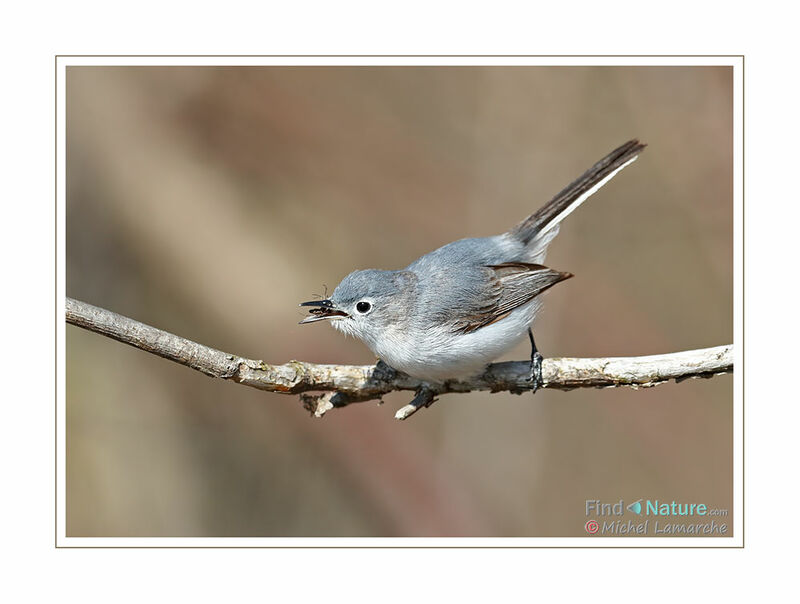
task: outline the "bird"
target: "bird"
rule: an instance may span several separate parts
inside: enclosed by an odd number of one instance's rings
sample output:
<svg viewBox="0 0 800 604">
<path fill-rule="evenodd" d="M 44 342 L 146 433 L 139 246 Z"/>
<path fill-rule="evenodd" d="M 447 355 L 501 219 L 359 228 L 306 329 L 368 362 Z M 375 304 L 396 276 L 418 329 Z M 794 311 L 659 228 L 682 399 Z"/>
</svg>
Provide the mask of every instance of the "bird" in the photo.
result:
<svg viewBox="0 0 800 604">
<path fill-rule="evenodd" d="M 535 392 L 542 384 L 542 357 L 533 338 L 532 324 L 541 306 L 541 294 L 556 284 L 573 277 L 572 273 L 551 269 L 543 264 L 548 247 L 559 231 L 561 221 L 624 168 L 636 160 L 646 145 L 634 139 L 611 151 L 539 209 L 504 233 L 488 237 L 460 239 L 427 253 L 400 270 L 365 269 L 351 272 L 336 287 L 329 298 L 304 302 L 300 306 L 309 308 L 309 314 L 300 324 L 328 321 L 336 330 L 359 339 L 386 365 L 425 382 L 439 383 L 481 374 L 490 363 L 528 336 L 531 346 L 531 389 Z"/>
</svg>

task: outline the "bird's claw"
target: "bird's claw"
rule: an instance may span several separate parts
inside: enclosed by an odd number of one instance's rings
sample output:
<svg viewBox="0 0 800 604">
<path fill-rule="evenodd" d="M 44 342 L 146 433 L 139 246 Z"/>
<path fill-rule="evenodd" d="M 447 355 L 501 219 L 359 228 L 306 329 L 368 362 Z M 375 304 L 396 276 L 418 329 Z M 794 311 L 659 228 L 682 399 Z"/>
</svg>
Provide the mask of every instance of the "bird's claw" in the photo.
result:
<svg viewBox="0 0 800 604">
<path fill-rule="evenodd" d="M 531 385 L 531 391 L 534 393 L 543 386 L 543 372 L 542 370 L 543 356 L 537 351 L 532 354 L 531 361 L 530 379 Z"/>
</svg>

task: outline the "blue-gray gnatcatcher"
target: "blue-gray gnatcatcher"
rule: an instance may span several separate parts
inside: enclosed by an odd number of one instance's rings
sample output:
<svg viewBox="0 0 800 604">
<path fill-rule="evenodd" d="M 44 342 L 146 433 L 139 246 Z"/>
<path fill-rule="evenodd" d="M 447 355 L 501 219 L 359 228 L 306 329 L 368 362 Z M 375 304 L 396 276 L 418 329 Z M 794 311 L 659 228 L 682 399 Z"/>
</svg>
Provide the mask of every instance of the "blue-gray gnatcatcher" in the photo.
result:
<svg viewBox="0 0 800 604">
<path fill-rule="evenodd" d="M 506 233 L 492 237 L 464 239 L 450 243 L 421 257 L 402 270 L 358 270 L 346 276 L 328 299 L 305 302 L 299 306 L 311 307 L 310 314 L 301 324 L 329 319 L 337 330 L 360 339 L 387 365 L 422 380 L 436 382 L 479 374 L 488 364 L 528 335 L 532 344 L 531 375 L 534 390 L 541 385 L 541 357 L 534 342 L 531 325 L 540 305 L 538 295 L 557 283 L 574 276 L 542 265 L 549 244 L 558 232 L 561 221 L 623 168 L 633 162 L 646 145 L 631 140 L 608 154 L 541 208 Z"/>
</svg>

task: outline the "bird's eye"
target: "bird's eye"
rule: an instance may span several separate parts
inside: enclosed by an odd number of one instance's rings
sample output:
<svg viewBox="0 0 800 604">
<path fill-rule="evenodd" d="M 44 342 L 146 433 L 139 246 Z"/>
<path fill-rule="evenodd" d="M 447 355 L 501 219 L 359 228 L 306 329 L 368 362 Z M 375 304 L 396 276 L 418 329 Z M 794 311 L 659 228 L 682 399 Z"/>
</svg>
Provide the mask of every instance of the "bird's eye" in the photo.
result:
<svg viewBox="0 0 800 604">
<path fill-rule="evenodd" d="M 356 308 L 357 311 L 362 314 L 365 314 L 370 311 L 371 307 L 370 303 L 365 301 L 361 301 L 357 303 Z"/>
</svg>

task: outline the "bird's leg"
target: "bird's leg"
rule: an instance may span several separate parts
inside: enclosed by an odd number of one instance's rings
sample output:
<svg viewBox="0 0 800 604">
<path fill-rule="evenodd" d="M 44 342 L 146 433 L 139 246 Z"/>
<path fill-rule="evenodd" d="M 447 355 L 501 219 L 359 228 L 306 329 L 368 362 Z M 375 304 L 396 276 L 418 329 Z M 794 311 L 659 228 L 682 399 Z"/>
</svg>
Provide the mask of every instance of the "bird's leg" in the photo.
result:
<svg viewBox="0 0 800 604">
<path fill-rule="evenodd" d="M 536 392 L 539 388 L 543 386 L 542 366 L 543 358 L 536 346 L 532 331 L 529 327 L 528 333 L 532 348 L 531 353 L 531 363 L 530 380 L 532 384 L 532 392 Z"/>
</svg>

